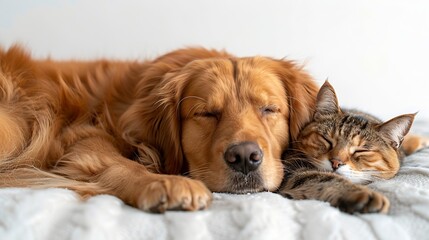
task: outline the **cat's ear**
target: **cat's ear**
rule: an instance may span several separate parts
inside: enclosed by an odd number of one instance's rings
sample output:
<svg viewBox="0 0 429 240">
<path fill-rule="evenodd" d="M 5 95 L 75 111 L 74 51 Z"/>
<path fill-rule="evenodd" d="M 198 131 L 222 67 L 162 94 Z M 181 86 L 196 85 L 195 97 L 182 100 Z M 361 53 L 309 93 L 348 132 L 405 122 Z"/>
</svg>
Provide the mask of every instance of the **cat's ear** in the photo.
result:
<svg viewBox="0 0 429 240">
<path fill-rule="evenodd" d="M 314 116 L 315 119 L 320 118 L 320 117 L 340 113 L 341 111 L 339 107 L 337 97 L 334 89 L 331 84 L 327 81 L 325 81 L 325 82 L 321 87 L 318 93 L 317 97 L 316 110 Z"/>
<path fill-rule="evenodd" d="M 379 131 L 384 138 L 389 141 L 390 145 L 394 148 L 397 149 L 400 147 L 405 136 L 409 131 L 414 120 L 414 118 L 416 114 L 405 114 L 396 117 L 380 125 L 378 128 Z"/>
</svg>

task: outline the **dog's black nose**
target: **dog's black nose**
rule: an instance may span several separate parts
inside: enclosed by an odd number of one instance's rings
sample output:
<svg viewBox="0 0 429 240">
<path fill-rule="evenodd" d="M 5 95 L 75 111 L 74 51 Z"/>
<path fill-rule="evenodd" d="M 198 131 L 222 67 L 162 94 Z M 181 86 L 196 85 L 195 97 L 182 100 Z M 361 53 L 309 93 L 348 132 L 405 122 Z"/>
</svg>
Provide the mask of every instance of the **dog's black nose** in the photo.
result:
<svg viewBox="0 0 429 240">
<path fill-rule="evenodd" d="M 262 151 L 256 143 L 252 142 L 243 142 L 238 144 L 230 146 L 226 151 L 224 155 L 224 158 L 226 162 L 231 168 L 235 170 L 243 173 L 247 175 L 248 173 L 257 169 L 261 163 L 263 158 L 263 154 Z"/>
</svg>

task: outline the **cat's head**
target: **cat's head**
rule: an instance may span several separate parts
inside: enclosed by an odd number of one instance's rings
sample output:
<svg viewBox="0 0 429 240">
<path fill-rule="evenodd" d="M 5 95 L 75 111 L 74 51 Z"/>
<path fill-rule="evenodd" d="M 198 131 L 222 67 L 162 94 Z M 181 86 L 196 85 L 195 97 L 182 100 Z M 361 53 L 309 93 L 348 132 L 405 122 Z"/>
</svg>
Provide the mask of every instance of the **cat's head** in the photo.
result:
<svg viewBox="0 0 429 240">
<path fill-rule="evenodd" d="M 339 106 L 335 91 L 329 83 L 326 81 L 319 91 L 317 98 L 317 103 L 313 119 L 301 132 L 297 140 L 293 145 L 294 148 L 307 154 L 316 166 L 322 169 L 335 172 L 357 183 L 369 182 L 379 178 L 388 179 L 394 176 L 399 169 L 400 163 L 400 154 L 398 150 L 404 137 L 408 132 L 414 119 L 415 114 L 409 114 L 401 115 L 383 123 L 371 115 L 354 111 L 343 111 Z"/>
</svg>

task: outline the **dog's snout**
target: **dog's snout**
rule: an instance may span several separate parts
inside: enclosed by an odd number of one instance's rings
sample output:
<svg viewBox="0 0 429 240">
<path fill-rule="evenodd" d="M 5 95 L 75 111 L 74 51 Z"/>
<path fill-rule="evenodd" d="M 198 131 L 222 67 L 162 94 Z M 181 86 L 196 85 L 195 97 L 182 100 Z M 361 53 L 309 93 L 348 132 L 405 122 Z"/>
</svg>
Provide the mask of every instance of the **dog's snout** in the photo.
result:
<svg viewBox="0 0 429 240">
<path fill-rule="evenodd" d="M 252 142 L 243 142 L 236 145 L 233 145 L 228 148 L 225 153 L 224 158 L 227 164 L 233 169 L 240 172 L 247 174 L 252 171 L 256 170 L 262 162 L 263 158 L 263 154 L 262 151 L 256 143 Z"/>
</svg>

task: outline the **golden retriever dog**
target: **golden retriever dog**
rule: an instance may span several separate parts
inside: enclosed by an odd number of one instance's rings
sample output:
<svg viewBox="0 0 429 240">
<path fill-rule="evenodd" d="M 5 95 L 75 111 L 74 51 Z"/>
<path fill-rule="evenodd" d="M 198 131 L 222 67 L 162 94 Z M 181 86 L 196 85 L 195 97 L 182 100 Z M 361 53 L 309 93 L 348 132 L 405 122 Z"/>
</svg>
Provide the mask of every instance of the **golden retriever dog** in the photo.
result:
<svg viewBox="0 0 429 240">
<path fill-rule="evenodd" d="M 14 46 L 0 50 L 0 187 L 29 187 L 36 188 L 59 187 L 72 189 L 84 197 L 100 194 L 112 194 L 132 206 L 149 211 L 161 212 L 174 209 L 185 210 L 199 210 L 209 206 L 213 192 L 242 193 L 277 190 L 283 178 L 283 167 L 280 159 L 282 151 L 296 138 L 300 129 L 311 117 L 318 88 L 309 76 L 300 67 L 289 61 L 262 57 L 237 58 L 225 52 L 195 48 L 183 49 L 171 52 L 152 61 L 139 62 L 102 60 L 98 61 L 60 61 L 32 59 L 29 54 L 18 46 Z"/>
</svg>

